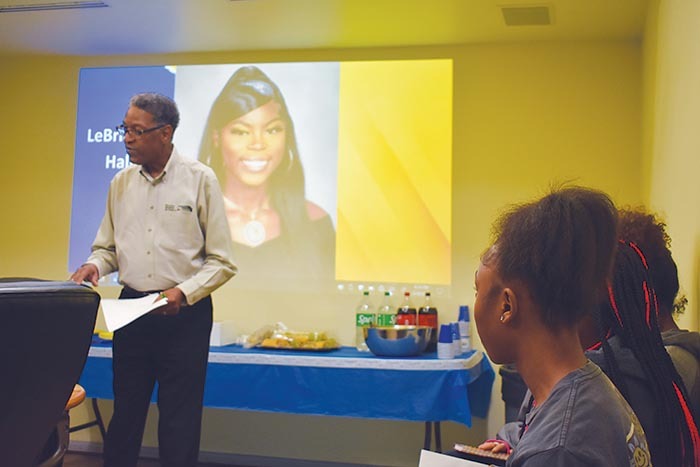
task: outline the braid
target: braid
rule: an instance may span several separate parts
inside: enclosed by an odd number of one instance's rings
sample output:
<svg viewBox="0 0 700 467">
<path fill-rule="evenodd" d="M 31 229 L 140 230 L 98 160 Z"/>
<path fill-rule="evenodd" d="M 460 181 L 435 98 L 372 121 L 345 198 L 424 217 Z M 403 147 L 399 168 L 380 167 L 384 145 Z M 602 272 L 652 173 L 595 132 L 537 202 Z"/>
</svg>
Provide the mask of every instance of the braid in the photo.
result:
<svg viewBox="0 0 700 467">
<path fill-rule="evenodd" d="M 602 308 L 599 312 L 594 314 L 595 319 L 599 334 L 600 340 L 590 350 L 594 348 L 602 348 L 608 374 L 609 377 L 613 383 L 626 400 L 630 400 L 628 387 L 625 379 L 614 356 L 614 353 L 608 341 L 612 334 L 611 327 L 604 316 L 604 311 Z M 611 303 L 615 304 L 612 300 L 612 292 L 610 292 Z M 605 303 L 601 308 L 609 306 Z M 616 305 L 611 308 L 615 309 Z"/>
<path fill-rule="evenodd" d="M 657 322 L 658 308 L 656 294 L 651 283 L 646 259 L 640 249 L 634 243 L 623 243 L 618 250 L 612 277 L 612 285 L 609 289 L 610 301 L 609 311 L 615 316 L 600 317 L 609 323 L 615 335 L 619 336 L 625 346 L 631 349 L 646 375 L 647 383 L 656 403 L 657 411 L 657 430 L 660 435 L 658 445 L 651 446 L 653 463 L 657 466 L 690 467 L 700 467 L 700 440 L 696 423 L 688 407 L 686 390 L 663 344 Z"/>
</svg>

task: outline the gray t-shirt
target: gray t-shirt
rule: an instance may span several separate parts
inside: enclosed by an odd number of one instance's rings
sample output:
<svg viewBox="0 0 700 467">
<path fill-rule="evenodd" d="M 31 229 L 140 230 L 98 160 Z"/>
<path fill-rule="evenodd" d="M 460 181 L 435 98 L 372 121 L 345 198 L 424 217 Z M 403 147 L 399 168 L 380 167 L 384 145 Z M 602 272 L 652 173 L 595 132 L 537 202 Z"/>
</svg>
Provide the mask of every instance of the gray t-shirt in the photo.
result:
<svg viewBox="0 0 700 467">
<path fill-rule="evenodd" d="M 688 392 L 689 402 L 693 408 L 696 419 L 700 417 L 700 334 L 697 332 L 691 332 L 684 330 L 671 330 L 666 331 L 661 334 L 663 342 L 666 347 L 668 353 L 672 360 L 677 371 L 681 377 Z"/>
<path fill-rule="evenodd" d="M 510 467 L 566 467 L 627 466 L 640 467 L 651 466 L 651 459 L 646 438 L 640 423 L 631 408 L 600 368 L 590 361 L 585 366 L 570 373 L 557 383 L 548 398 L 541 404 L 531 409 L 525 419 L 525 425 L 515 432 L 516 424 L 507 424 L 499 435 L 515 447 L 506 464 Z"/>
</svg>

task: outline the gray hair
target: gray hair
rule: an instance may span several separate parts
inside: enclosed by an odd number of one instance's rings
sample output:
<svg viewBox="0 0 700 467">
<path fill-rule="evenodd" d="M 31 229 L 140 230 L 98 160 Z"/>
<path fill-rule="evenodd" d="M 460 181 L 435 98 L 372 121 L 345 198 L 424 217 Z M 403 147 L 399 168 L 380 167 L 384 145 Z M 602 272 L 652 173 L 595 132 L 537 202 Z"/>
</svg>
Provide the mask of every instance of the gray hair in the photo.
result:
<svg viewBox="0 0 700 467">
<path fill-rule="evenodd" d="M 179 123 L 179 112 L 175 103 L 172 99 L 164 95 L 153 93 L 142 93 L 133 96 L 130 100 L 129 105 L 147 112 L 152 115 L 156 123 L 170 125 L 174 132 Z"/>
</svg>

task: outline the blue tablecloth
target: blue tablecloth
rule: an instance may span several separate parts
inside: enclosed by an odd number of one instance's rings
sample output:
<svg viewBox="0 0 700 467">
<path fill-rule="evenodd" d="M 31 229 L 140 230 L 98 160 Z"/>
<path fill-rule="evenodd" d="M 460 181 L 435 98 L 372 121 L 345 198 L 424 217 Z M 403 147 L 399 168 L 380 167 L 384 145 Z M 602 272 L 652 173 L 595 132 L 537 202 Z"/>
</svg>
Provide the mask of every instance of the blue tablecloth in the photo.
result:
<svg viewBox="0 0 700 467">
<path fill-rule="evenodd" d="M 451 360 L 439 360 L 434 353 L 410 358 L 382 358 L 347 347 L 327 352 L 290 351 L 257 349 L 245 349 L 239 346 L 211 347 L 210 352 L 204 401 L 206 407 L 319 415 L 423 421 L 453 421 L 471 426 L 471 415 L 483 417 L 487 414 L 495 371 L 481 352 L 472 352 L 463 358 Z M 112 399 L 111 343 L 95 339 L 79 383 L 86 389 L 88 398 Z"/>
</svg>

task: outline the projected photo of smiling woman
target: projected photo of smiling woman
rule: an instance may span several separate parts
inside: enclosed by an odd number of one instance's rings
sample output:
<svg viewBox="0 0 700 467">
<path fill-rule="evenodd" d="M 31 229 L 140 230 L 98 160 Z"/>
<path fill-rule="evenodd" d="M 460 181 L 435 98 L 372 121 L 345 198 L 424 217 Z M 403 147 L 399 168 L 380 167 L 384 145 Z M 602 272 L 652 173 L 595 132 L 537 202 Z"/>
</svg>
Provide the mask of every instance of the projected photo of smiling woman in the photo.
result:
<svg viewBox="0 0 700 467">
<path fill-rule="evenodd" d="M 237 69 L 228 80 L 212 104 L 203 130 L 198 157 L 214 169 L 221 185 L 228 220 L 241 276 L 247 276 L 253 280 L 289 280 L 307 282 L 311 279 L 334 279 L 335 230 L 332 218 L 326 210 L 306 197 L 305 175 L 292 116 L 280 88 L 257 66 L 244 66 Z M 326 173 L 327 177 L 335 178 L 335 173 Z"/>
</svg>

